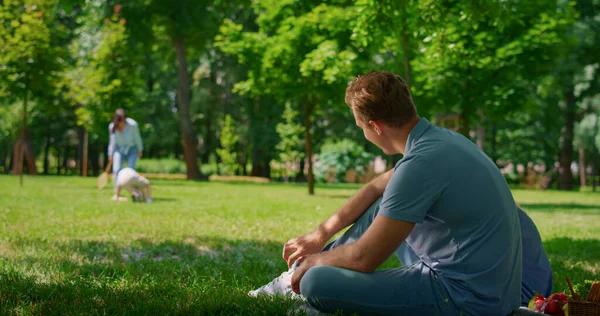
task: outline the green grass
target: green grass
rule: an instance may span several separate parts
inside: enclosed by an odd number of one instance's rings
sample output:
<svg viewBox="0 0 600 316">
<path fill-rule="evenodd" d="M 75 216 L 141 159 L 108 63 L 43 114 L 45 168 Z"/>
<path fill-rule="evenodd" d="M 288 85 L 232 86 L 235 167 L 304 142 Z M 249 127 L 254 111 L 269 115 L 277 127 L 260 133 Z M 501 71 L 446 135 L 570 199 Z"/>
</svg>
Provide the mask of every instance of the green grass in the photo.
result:
<svg viewBox="0 0 600 316">
<path fill-rule="evenodd" d="M 221 314 L 249 314 L 268 315 L 285 314 L 294 302 L 282 299 L 252 299 L 247 297 L 246 292 L 269 281 L 287 267 L 281 256 L 282 244 L 289 239 L 308 232 L 340 206 L 359 186 L 341 185 L 317 188 L 315 196 L 307 196 L 304 186 L 276 184 L 234 184 L 157 180 L 153 182 L 154 205 L 110 202 L 111 189 L 96 190 L 95 180 L 72 177 L 26 177 L 24 188 L 18 187 L 18 177 L 0 176 L 0 314 Z M 581 284 L 586 280 L 600 279 L 600 193 L 515 191 L 515 196 L 539 227 L 555 273 L 555 291 L 565 290 L 564 276 L 569 276 L 574 283 Z M 391 258 L 385 266 L 393 266 L 398 262 Z"/>
</svg>

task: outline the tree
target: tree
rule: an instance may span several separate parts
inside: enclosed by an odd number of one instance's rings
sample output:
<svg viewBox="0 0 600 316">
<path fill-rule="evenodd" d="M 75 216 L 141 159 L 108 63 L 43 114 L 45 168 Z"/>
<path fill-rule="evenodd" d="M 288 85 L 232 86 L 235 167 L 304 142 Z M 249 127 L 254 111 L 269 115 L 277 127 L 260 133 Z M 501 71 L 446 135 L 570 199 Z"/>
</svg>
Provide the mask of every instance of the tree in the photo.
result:
<svg viewBox="0 0 600 316">
<path fill-rule="evenodd" d="M 578 15 L 577 20 L 566 33 L 569 35 L 569 50 L 564 53 L 561 62 L 556 65 L 554 72 L 555 83 L 557 88 L 556 92 L 560 94 L 565 126 L 562 133 L 562 138 L 560 158 L 560 168 L 559 189 L 570 190 L 573 186 L 573 179 L 570 166 L 573 161 L 574 150 L 573 146 L 575 125 L 587 113 L 593 112 L 585 100 L 600 93 L 600 73 L 597 69 L 597 65 L 600 61 L 597 52 L 600 47 L 600 21 L 600 2 L 592 0 L 580 0 L 575 2 Z"/>
<path fill-rule="evenodd" d="M 312 130 L 313 126 L 313 117 L 318 106 L 330 104 L 343 104 L 343 92 L 348 82 L 363 64 L 359 57 L 360 53 L 351 40 L 350 23 L 356 14 L 348 2 L 343 1 L 333 4 L 315 4 L 307 2 L 284 1 L 275 3 L 271 1 L 256 1 L 253 7 L 258 17 L 258 31 L 244 31 L 244 27 L 229 20 L 223 23 L 216 45 L 225 52 L 236 56 L 241 63 L 251 63 L 255 65 L 248 73 L 248 79 L 235 86 L 237 91 L 256 97 L 263 96 L 272 97 L 283 104 L 289 101 L 303 112 L 305 151 L 308 163 L 308 186 L 309 194 L 314 194 L 314 180 L 312 164 L 313 148 Z"/>
<path fill-rule="evenodd" d="M 28 169 L 30 174 L 36 174 L 35 157 L 27 126 L 27 120 L 30 102 L 36 100 L 42 102 L 46 100 L 51 91 L 55 91 L 55 84 L 62 65 L 61 60 L 65 52 L 59 44 L 64 35 L 64 31 L 59 23 L 54 23 L 56 19 L 56 1 L 26 1 L 10 0 L 0 6 L 0 65 L 0 92 L 11 100 L 19 100 L 23 102 L 22 118 L 23 125 L 19 132 L 19 137 L 15 144 L 13 163 L 13 173 L 22 173 L 22 158 L 26 154 Z"/>
<path fill-rule="evenodd" d="M 587 156 L 592 158 L 590 164 L 592 168 L 592 175 L 596 177 L 600 166 L 600 123 L 599 116 L 600 112 L 597 108 L 597 112 L 586 115 L 575 127 L 575 137 L 574 144 L 579 150 L 579 165 L 581 186 L 586 186 L 586 166 L 585 157 Z M 595 180 L 594 182 L 594 190 L 595 188 Z"/>
<path fill-rule="evenodd" d="M 303 158 L 302 152 L 298 151 L 300 143 L 300 135 L 304 134 L 303 125 L 296 123 L 297 113 L 294 111 L 289 103 L 287 103 L 282 117 L 283 121 L 282 123 L 277 124 L 276 129 L 280 139 L 280 141 L 276 148 L 278 152 L 278 158 L 276 162 L 282 165 L 284 180 L 286 183 L 289 178 L 295 176 L 298 171 L 294 170 L 294 166 L 298 160 Z"/>
<path fill-rule="evenodd" d="M 226 115 L 223 128 L 221 129 L 220 138 L 221 148 L 217 149 L 217 153 L 221 159 L 222 172 L 227 175 L 232 175 L 237 168 L 237 155 L 235 151 L 235 147 L 237 144 L 239 136 L 236 134 L 235 129 L 233 125 L 232 119 L 230 115 Z"/>
</svg>

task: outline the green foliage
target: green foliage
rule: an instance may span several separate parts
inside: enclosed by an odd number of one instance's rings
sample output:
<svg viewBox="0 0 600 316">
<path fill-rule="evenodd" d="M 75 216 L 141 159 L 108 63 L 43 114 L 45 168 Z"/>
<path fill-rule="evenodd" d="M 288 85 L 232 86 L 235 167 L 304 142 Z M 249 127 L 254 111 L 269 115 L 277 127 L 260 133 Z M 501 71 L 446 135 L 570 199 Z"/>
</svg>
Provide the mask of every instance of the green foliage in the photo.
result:
<svg viewBox="0 0 600 316">
<path fill-rule="evenodd" d="M 575 146 L 583 148 L 588 151 L 593 152 L 600 151 L 600 122 L 598 119 L 598 114 L 592 113 L 587 115 L 576 125 L 575 132 Z"/>
<path fill-rule="evenodd" d="M 178 159 L 170 158 L 162 158 L 160 159 L 140 159 L 136 164 L 136 171 L 141 173 L 164 174 L 186 174 L 186 166 L 184 161 Z"/>
<path fill-rule="evenodd" d="M 584 299 L 586 298 L 593 283 L 597 282 L 597 280 L 584 280 L 583 282 L 579 283 L 573 285 L 573 289 L 580 297 Z M 570 293 L 570 289 L 566 285 L 562 291 L 562 292 L 566 293 Z"/>
<path fill-rule="evenodd" d="M 74 41 L 70 48 L 71 53 L 75 61 L 74 65 L 66 70 L 64 75 L 63 88 L 66 92 L 66 97 L 74 107 L 78 125 L 82 125 L 89 129 L 105 129 L 112 112 L 118 107 L 129 108 L 133 90 L 137 77 L 133 75 L 130 67 L 131 53 L 128 57 L 127 38 L 125 31 L 126 19 L 120 18 L 120 9 L 114 11 L 111 17 L 99 22 L 92 18 L 76 31 L 81 40 Z M 100 7 L 90 4 L 87 8 L 87 14 L 98 19 Z"/>
<path fill-rule="evenodd" d="M 271 160 L 291 161 L 300 156 L 300 138 L 291 135 L 300 135 L 300 123 L 312 138 L 307 147 L 318 153 L 325 139 L 341 137 L 354 140 L 371 153 L 382 154 L 352 125 L 352 114 L 344 104 L 344 90 L 351 79 L 371 69 L 394 71 L 408 79 L 420 116 L 431 118 L 447 112 L 461 114 L 461 133 L 468 134 L 479 126 L 485 131 L 484 150 L 495 160 L 553 165 L 559 159 L 569 150 L 570 126 L 575 125 L 575 147 L 585 147 L 587 163 L 598 162 L 592 119 L 599 107 L 600 75 L 597 53 L 600 43 L 600 3 L 596 0 L 515 2 L 499 1 L 368 0 L 304 1 L 283 0 L 229 1 L 101 0 L 97 1 L 55 0 L 5 0 L 0 7 L 0 108 L 0 160 L 7 161 L 21 127 L 22 105 L 27 94 L 31 137 L 34 153 L 49 152 L 51 162 L 79 160 L 81 126 L 89 132 L 89 154 L 97 161 L 108 140 L 107 126 L 115 108 L 122 107 L 140 124 L 146 156 L 183 158 L 182 135 L 199 138 L 201 161 L 206 162 L 217 152 L 221 118 L 230 115 L 236 123 L 237 142 L 230 151 L 238 161 L 251 162 L 253 174 L 268 177 Z M 276 127 L 287 107 L 301 117 L 294 126 Z M 184 100 L 180 98 L 186 81 L 191 91 Z M 574 106 L 563 101 L 570 92 L 575 96 Z M 175 41 L 182 43 L 184 56 L 176 53 Z M 185 61 L 188 68 L 177 69 Z"/>
<path fill-rule="evenodd" d="M 347 171 L 351 169 L 362 175 L 368 166 L 369 162 L 373 160 L 374 156 L 370 153 L 366 152 L 362 146 L 351 140 L 347 139 L 342 139 L 337 141 L 327 140 L 321 148 L 315 169 L 315 177 L 317 181 L 323 182 L 331 179 L 336 183 L 345 182 L 344 178 Z"/>
<path fill-rule="evenodd" d="M 280 141 L 275 148 L 278 150 L 279 156 L 276 162 L 282 164 L 283 177 L 287 180 L 289 177 L 293 177 L 300 171 L 293 168 L 298 160 L 303 158 L 303 153 L 299 150 L 301 143 L 301 137 L 304 130 L 303 126 L 296 121 L 298 113 L 292 109 L 289 103 L 286 103 L 284 112 L 282 116 L 284 122 L 276 125 L 276 130 L 280 138 Z"/>
<path fill-rule="evenodd" d="M 227 175 L 232 175 L 238 167 L 237 154 L 235 148 L 238 142 L 239 136 L 236 132 L 234 124 L 230 115 L 226 115 L 225 118 L 223 127 L 220 134 L 220 140 L 221 148 L 217 149 L 216 151 L 219 156 L 221 161 L 219 165 L 221 168 L 222 174 Z"/>
<path fill-rule="evenodd" d="M 161 158 L 157 159 L 140 159 L 136 164 L 136 171 L 141 173 L 156 174 L 165 174 L 169 175 L 173 174 L 178 175 L 182 175 L 186 174 L 186 166 L 184 161 L 179 159 L 171 158 Z M 217 168 L 216 164 L 212 163 L 207 163 L 202 165 L 202 173 L 206 175 L 211 175 L 216 173 Z"/>
<path fill-rule="evenodd" d="M 27 1 L 10 0 L 0 6 L 0 66 L 0 96 L 12 95 L 14 97 L 21 99 L 26 91 L 34 90 L 41 93 L 45 90 L 52 90 L 54 76 L 58 66 L 58 61 L 62 48 L 53 46 L 53 38 L 62 34 L 60 29 L 52 30 L 54 1 Z M 59 34 L 52 34 L 54 30 Z"/>
</svg>

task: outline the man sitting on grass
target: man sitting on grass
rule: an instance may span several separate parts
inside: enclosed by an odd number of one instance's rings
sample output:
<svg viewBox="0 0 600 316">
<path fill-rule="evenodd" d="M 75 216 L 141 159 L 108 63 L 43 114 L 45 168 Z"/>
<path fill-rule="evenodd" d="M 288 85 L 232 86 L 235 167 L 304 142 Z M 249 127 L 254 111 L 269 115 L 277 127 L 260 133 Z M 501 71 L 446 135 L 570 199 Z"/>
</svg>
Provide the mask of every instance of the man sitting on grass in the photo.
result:
<svg viewBox="0 0 600 316">
<path fill-rule="evenodd" d="M 283 256 L 291 269 L 264 287 L 251 291 L 249 295 L 288 293 L 289 289 L 307 299 L 308 307 L 323 312 L 333 312 L 340 310 L 345 313 L 423 315 L 478 315 L 487 314 L 508 315 L 522 304 L 522 244 L 531 243 L 532 238 L 522 238 L 520 225 L 526 222 L 519 211 L 506 182 L 495 164 L 468 139 L 457 133 L 436 127 L 418 115 L 406 83 L 398 76 L 385 72 L 371 72 L 352 81 L 346 92 L 346 102 L 353 112 L 357 126 L 363 130 L 365 137 L 388 154 L 402 153 L 403 157 L 394 168 L 366 185 L 351 198 L 332 216 L 311 233 L 291 240 L 284 245 Z M 398 268 L 375 271 L 394 252 L 404 264 Z M 324 247 L 333 236 L 354 222 L 341 237 Z M 539 236 L 531 221 L 535 234 L 529 225 L 525 234 Z M 540 274 L 547 278 L 540 282 L 546 286 L 549 267 Z M 541 266 L 547 261 L 540 245 L 543 256 L 536 265 Z"/>
<path fill-rule="evenodd" d="M 137 173 L 134 169 L 128 167 L 120 170 L 117 178 L 115 195 L 113 195 L 112 200 L 119 201 L 123 201 L 123 198 L 120 197 L 120 193 L 122 189 L 124 189 L 130 192 L 132 196 L 133 201 L 136 202 L 146 201 L 146 203 L 151 203 L 151 188 L 149 180 Z"/>
</svg>

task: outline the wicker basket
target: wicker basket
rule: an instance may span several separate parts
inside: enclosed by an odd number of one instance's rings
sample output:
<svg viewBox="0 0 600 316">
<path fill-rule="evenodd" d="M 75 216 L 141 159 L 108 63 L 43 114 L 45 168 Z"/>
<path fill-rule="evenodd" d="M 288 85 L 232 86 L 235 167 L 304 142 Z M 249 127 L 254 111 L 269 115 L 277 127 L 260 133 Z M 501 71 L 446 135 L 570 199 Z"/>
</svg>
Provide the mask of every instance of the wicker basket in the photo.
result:
<svg viewBox="0 0 600 316">
<path fill-rule="evenodd" d="M 569 316 L 600 316 L 600 302 L 582 301 L 569 299 L 568 304 L 568 312 Z"/>
</svg>

